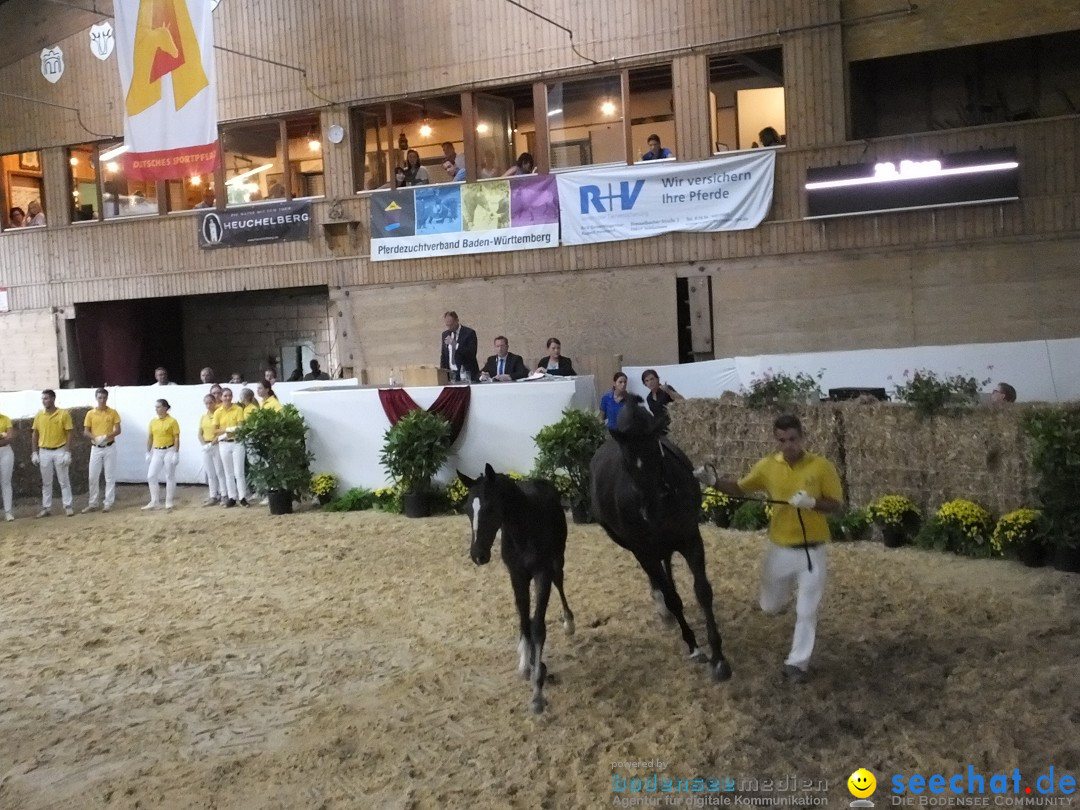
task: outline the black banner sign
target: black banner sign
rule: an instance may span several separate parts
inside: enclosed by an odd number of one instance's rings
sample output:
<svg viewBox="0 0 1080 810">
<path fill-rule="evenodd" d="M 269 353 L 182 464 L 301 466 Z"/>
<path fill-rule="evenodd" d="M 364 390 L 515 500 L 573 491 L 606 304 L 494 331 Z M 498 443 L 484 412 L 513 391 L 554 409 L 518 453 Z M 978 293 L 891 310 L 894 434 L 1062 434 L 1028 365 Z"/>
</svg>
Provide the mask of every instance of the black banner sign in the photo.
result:
<svg viewBox="0 0 1080 810">
<path fill-rule="evenodd" d="M 204 248 L 236 247 L 275 242 L 305 240 L 310 237 L 311 213 L 311 201 L 284 201 L 273 203 L 269 202 L 228 209 L 224 211 L 208 210 L 197 217 L 199 247 Z"/>
</svg>

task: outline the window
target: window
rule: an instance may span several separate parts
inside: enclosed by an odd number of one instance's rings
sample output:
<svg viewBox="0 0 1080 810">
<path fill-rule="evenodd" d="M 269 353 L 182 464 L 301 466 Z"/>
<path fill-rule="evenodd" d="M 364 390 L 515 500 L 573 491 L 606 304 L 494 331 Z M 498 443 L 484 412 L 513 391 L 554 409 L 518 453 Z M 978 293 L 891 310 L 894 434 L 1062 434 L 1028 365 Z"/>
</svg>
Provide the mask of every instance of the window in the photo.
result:
<svg viewBox="0 0 1080 810">
<path fill-rule="evenodd" d="M 159 212 L 157 188 L 157 181 L 128 181 L 124 169 L 122 155 L 127 149 L 122 141 L 98 144 L 96 161 L 101 187 L 101 207 L 105 220 L 120 217 L 155 215 Z"/>
<path fill-rule="evenodd" d="M 712 113 L 711 128 L 714 153 L 760 146 L 776 146 L 786 142 L 786 121 L 782 50 L 776 48 L 761 51 L 711 56 L 709 62 L 709 82 L 710 106 Z M 774 133 L 779 143 L 770 143 Z"/>
<path fill-rule="evenodd" d="M 325 195 L 322 143 L 319 114 L 313 113 L 309 115 L 286 120 L 286 130 L 288 145 L 288 157 L 290 172 L 290 197 L 320 197 Z"/>
<path fill-rule="evenodd" d="M 280 120 L 263 120 L 222 126 L 223 173 L 227 207 L 268 200 L 324 195 L 322 146 L 319 114 L 307 113 Z M 200 178 L 198 186 L 208 199 L 210 194 L 204 187 L 209 178 Z"/>
<path fill-rule="evenodd" d="M 36 151 L 0 155 L 0 166 L 3 176 L 0 188 L 0 197 L 3 201 L 3 213 L 0 217 L 0 229 L 7 230 L 25 227 L 29 225 L 46 225 L 44 210 L 45 202 L 41 153 Z"/>
<path fill-rule="evenodd" d="M 72 222 L 100 220 L 102 207 L 98 186 L 97 149 L 95 144 L 84 144 L 68 148 L 68 160 L 71 174 Z"/>
<path fill-rule="evenodd" d="M 676 138 L 671 64 L 665 64 L 629 71 L 629 103 L 634 161 L 642 161 L 651 151 L 650 140 L 655 136 L 659 142 L 659 148 L 654 154 L 662 158 L 666 151 L 671 153 L 669 157 L 675 157 L 675 144 Z"/>
<path fill-rule="evenodd" d="M 173 212 L 178 212 L 204 208 L 213 208 L 216 204 L 216 192 L 214 179 L 212 175 L 194 175 L 183 180 L 172 180 L 165 182 L 168 211 Z"/>
<path fill-rule="evenodd" d="M 415 151 L 422 171 L 414 171 L 408 184 L 415 185 L 445 183 L 464 179 L 465 165 L 465 148 L 460 96 L 452 95 L 414 100 L 401 100 L 354 109 L 352 113 L 354 152 L 355 188 L 358 192 L 390 187 L 392 181 L 397 185 L 393 169 L 406 166 L 409 150 Z"/>
<path fill-rule="evenodd" d="M 553 169 L 595 164 L 626 162 L 626 143 L 623 125 L 621 79 L 619 75 L 561 81 L 547 84 L 547 125 L 549 130 L 550 164 Z"/>
<path fill-rule="evenodd" d="M 855 62 L 851 63 L 852 138 L 861 139 L 1075 114 L 1077 109 L 1071 93 L 1080 81 L 1080 31 L 1063 33 Z"/>
</svg>

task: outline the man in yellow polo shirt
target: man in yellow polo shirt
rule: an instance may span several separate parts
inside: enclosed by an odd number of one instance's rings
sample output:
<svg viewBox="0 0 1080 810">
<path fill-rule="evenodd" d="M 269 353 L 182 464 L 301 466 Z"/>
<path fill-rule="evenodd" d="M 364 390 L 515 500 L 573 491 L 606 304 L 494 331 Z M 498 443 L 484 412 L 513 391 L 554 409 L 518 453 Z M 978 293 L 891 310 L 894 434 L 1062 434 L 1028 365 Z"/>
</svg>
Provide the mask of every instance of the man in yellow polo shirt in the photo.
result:
<svg viewBox="0 0 1080 810">
<path fill-rule="evenodd" d="M 235 440 L 234 435 L 237 428 L 244 422 L 245 414 L 243 407 L 233 402 L 233 391 L 226 387 L 222 392 L 222 405 L 214 414 L 214 426 L 224 471 L 225 486 L 227 495 L 224 506 L 233 508 L 239 503 L 247 508 L 247 488 L 245 474 L 245 451 L 243 445 Z"/>
<path fill-rule="evenodd" d="M 809 661 L 814 648 L 818 610 L 825 588 L 827 568 L 826 546 L 832 538 L 824 514 L 840 510 L 843 500 L 842 488 L 835 466 L 824 457 L 805 450 L 801 423 L 794 415 L 783 415 L 776 419 L 773 426 L 779 452 L 759 460 L 747 475 L 737 481 L 728 479 L 717 482 L 716 487 L 733 496 L 742 497 L 755 492 L 767 492 L 770 500 L 787 503 L 773 506 L 769 529 L 770 545 L 764 562 L 760 599 L 761 609 L 770 614 L 780 613 L 790 600 L 793 586 L 796 590 L 796 620 L 792 645 L 783 670 L 784 677 L 799 684 L 807 680 Z"/>
<path fill-rule="evenodd" d="M 46 388 L 42 393 L 43 409 L 36 414 L 32 425 L 31 462 L 39 466 L 42 482 L 42 508 L 37 517 L 47 517 L 51 512 L 53 492 L 53 470 L 60 485 L 63 506 L 67 516 L 74 516 L 69 473 L 71 458 L 69 443 L 73 425 L 70 412 L 55 407 L 55 391 Z"/>
<path fill-rule="evenodd" d="M 119 413 L 108 406 L 108 392 L 103 388 L 98 388 L 94 394 L 98 405 L 87 412 L 84 421 L 84 435 L 91 443 L 89 466 L 89 492 L 88 505 L 81 511 L 85 513 L 92 512 L 99 506 L 100 478 L 104 472 L 105 488 L 102 512 L 109 512 L 115 502 L 116 490 L 115 468 L 116 464 L 116 455 L 115 438 L 121 434 L 121 422 Z"/>
</svg>

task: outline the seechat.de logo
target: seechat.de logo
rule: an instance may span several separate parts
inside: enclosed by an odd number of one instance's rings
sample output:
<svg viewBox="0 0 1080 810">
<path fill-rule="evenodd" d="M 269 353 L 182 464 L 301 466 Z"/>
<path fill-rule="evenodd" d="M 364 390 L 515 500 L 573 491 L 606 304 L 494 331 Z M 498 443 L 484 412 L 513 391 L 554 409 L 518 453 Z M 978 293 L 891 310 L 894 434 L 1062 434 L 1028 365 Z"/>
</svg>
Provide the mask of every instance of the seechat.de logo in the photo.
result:
<svg viewBox="0 0 1080 810">
<path fill-rule="evenodd" d="M 593 212 L 604 213 L 617 210 L 628 211 L 632 210 L 644 185 L 645 180 L 639 180 L 632 184 L 628 181 L 621 181 L 617 186 L 610 183 L 606 184 L 606 192 L 598 185 L 583 185 L 580 189 L 580 210 L 583 215 Z"/>
<path fill-rule="evenodd" d="M 847 784 L 849 791 L 855 799 L 849 806 L 853 808 L 872 808 L 875 804 L 868 799 L 875 791 L 877 784 L 875 776 L 868 770 L 864 768 L 859 768 L 848 777 Z"/>
</svg>

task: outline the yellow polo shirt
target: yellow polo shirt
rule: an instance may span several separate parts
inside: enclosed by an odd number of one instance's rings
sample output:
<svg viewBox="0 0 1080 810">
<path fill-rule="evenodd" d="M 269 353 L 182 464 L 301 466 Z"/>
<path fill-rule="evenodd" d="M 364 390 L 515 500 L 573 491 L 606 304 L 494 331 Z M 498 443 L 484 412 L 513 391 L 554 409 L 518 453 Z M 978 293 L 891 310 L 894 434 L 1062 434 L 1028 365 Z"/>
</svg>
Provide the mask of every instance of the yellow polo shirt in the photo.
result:
<svg viewBox="0 0 1080 810">
<path fill-rule="evenodd" d="M 180 433 L 179 425 L 176 419 L 167 413 L 165 417 L 155 417 L 150 421 L 149 430 L 154 448 L 163 448 L 171 446 L 179 439 Z"/>
<path fill-rule="evenodd" d="M 205 413 L 201 416 L 199 425 L 202 438 L 206 442 L 212 442 L 216 435 L 214 422 L 217 408 L 215 414 Z M 221 409 L 219 404 L 218 409 Z"/>
<path fill-rule="evenodd" d="M 234 402 L 230 407 L 226 408 L 223 404 L 214 414 L 214 425 L 216 429 L 226 429 L 230 427 L 239 427 L 244 421 L 246 416 L 244 408 Z"/>
<path fill-rule="evenodd" d="M 281 411 L 284 407 L 277 398 L 276 396 L 272 395 L 264 399 L 261 404 L 261 408 L 267 408 L 273 411 Z"/>
<path fill-rule="evenodd" d="M 0 414 L 0 434 L 5 434 L 12 429 L 13 425 L 12 420 L 8 417 L 6 415 Z"/>
<path fill-rule="evenodd" d="M 245 420 L 249 416 L 259 409 L 259 406 L 257 402 L 253 402 L 246 405 L 242 405 Z"/>
<path fill-rule="evenodd" d="M 43 449 L 54 449 L 67 443 L 67 432 L 73 430 L 73 424 L 68 410 L 56 408 L 52 414 L 48 414 L 44 409 L 38 412 L 33 420 L 32 429 L 38 432 L 38 446 Z"/>
<path fill-rule="evenodd" d="M 816 499 L 823 497 L 842 502 L 843 494 L 838 474 L 833 464 L 822 456 L 806 451 L 794 465 L 788 465 L 781 453 L 768 456 L 757 462 L 748 474 L 737 483 L 745 493 L 765 491 L 771 500 L 787 501 L 801 489 Z M 799 517 L 800 511 L 806 531 L 806 540 L 811 543 L 819 543 L 831 540 L 829 528 L 824 514 L 816 510 L 798 510 L 786 505 L 773 505 L 769 531 L 770 540 L 780 546 L 798 546 L 803 544 L 803 532 Z"/>
<path fill-rule="evenodd" d="M 96 407 L 87 412 L 84 421 L 84 428 L 89 428 L 93 436 L 104 436 L 112 439 L 114 427 L 120 425 L 120 415 L 114 409 L 107 407 L 102 411 Z"/>
</svg>

